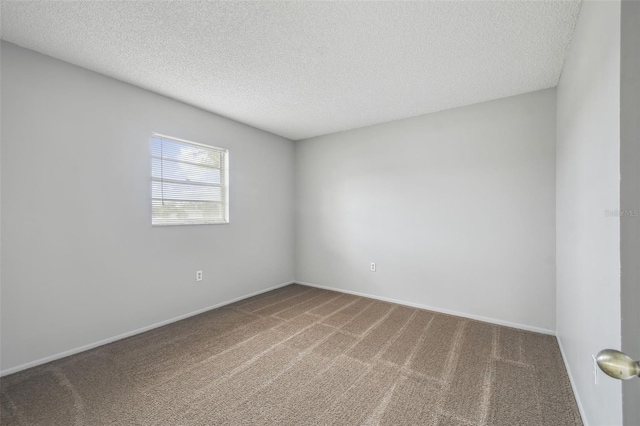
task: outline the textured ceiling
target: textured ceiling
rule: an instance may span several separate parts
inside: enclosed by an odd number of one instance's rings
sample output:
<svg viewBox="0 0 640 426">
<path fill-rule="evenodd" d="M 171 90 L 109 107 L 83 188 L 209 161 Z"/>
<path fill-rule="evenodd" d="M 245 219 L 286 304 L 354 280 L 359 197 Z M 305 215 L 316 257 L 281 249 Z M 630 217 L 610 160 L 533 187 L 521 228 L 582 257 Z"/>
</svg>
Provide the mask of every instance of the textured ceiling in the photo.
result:
<svg viewBox="0 0 640 426">
<path fill-rule="evenodd" d="M 579 0 L 561 1 L 321 2 L 83 1 L 2 1 L 2 39 L 156 92 L 294 140 L 365 126 L 556 86 L 580 6 Z"/>
</svg>

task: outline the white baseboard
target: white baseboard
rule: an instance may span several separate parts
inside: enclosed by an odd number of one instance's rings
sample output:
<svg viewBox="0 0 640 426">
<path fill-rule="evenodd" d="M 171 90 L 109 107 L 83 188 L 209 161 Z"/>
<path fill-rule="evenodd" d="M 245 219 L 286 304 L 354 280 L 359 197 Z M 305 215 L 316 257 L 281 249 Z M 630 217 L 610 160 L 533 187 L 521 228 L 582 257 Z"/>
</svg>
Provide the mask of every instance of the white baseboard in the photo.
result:
<svg viewBox="0 0 640 426">
<path fill-rule="evenodd" d="M 66 351 L 42 358 L 0 371 L 0 377 L 15 373 L 30 368 L 85 351 L 116 341 L 176 322 L 208 311 L 266 292 L 295 283 L 295 281 L 290 281 L 267 288 L 210 306 L 169 319 L 159 322 L 131 331 Z"/>
<path fill-rule="evenodd" d="M 557 339 L 561 354 L 569 379 L 572 389 L 574 396 L 576 400 L 579 412 L 584 426 L 589 426 L 586 417 L 584 409 L 579 396 L 571 370 L 567 361 L 566 355 L 563 347 L 562 342 L 559 336 L 557 336 Z"/>
<path fill-rule="evenodd" d="M 442 313 L 471 319 L 510 327 L 530 331 L 551 335 L 555 336 L 555 331 L 527 325 L 491 318 L 449 310 L 401 300 L 365 293 L 358 292 L 301 281 L 294 281 L 298 284 L 350 294 L 379 300 L 418 308 Z"/>
</svg>

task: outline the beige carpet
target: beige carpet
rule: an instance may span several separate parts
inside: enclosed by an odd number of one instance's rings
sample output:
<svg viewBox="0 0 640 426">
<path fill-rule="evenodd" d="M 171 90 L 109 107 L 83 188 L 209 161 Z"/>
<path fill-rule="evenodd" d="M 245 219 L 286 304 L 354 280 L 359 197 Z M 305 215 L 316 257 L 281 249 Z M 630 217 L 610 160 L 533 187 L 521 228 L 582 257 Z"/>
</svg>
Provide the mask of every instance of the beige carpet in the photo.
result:
<svg viewBox="0 0 640 426">
<path fill-rule="evenodd" d="M 577 425 L 581 423 L 556 341 L 554 337 L 298 285 L 292 285 L 157 329 L 1 379 L 1 425 L 250 425 L 257 424 L 288 425 L 381 425 Z"/>
</svg>

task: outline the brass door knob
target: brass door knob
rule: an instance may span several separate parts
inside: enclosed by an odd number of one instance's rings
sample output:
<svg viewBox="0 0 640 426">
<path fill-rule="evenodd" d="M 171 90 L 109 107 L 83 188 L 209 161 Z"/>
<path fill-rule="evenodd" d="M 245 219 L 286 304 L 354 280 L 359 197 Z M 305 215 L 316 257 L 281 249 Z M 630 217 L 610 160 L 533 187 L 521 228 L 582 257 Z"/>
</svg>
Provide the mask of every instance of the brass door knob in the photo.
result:
<svg viewBox="0 0 640 426">
<path fill-rule="evenodd" d="M 611 349 L 606 349 L 599 352 L 596 357 L 596 360 L 599 367 L 604 373 L 616 379 L 625 380 L 640 376 L 640 361 L 635 361 L 625 354 L 619 351 Z"/>
</svg>

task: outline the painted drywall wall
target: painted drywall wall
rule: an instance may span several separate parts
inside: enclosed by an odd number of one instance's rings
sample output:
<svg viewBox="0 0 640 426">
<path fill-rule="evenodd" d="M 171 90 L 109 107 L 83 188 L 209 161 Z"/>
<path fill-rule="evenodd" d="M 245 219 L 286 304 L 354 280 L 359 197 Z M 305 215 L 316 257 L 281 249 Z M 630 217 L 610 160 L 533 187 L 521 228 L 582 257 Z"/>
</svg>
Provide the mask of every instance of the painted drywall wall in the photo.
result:
<svg viewBox="0 0 640 426">
<path fill-rule="evenodd" d="M 296 144 L 296 280 L 303 282 L 392 299 L 470 316 L 542 330 L 555 330 L 555 88 L 404 120 L 300 141 Z M 377 262 L 377 272 L 369 272 L 370 262 Z"/>
<path fill-rule="evenodd" d="M 294 272 L 293 259 L 293 142 L 28 50 L 2 42 L 2 309 L 2 371 L 137 329 L 292 280 Z M 152 131 L 230 149 L 230 225 L 155 227 L 150 226 L 150 136 Z M 204 270 L 204 281 L 195 283 L 195 270 Z"/>
<path fill-rule="evenodd" d="M 2 345 L 1 339 L 2 321 L 1 309 L 2 303 L 2 254 L 1 245 L 2 247 L 1 224 L 0 227 L 0 367 L 2 363 L 1 345 Z M 2 122 L 0 118 L 0 224 L 2 223 L 1 217 L 2 215 L 2 195 L 1 197 L 2 189 L 2 178 L 1 180 L 2 172 L 2 158 L 1 154 L 2 150 Z M 1 83 L 2 69 L 2 50 L 0 46 L 0 81 Z M 2 99 L 2 84 L 0 84 L 0 99 Z M 1 100 L 0 103 L 0 117 L 2 116 L 2 105 Z"/>
<path fill-rule="evenodd" d="M 620 131 L 621 137 L 621 209 L 624 214 L 620 217 L 621 235 L 621 315 L 622 350 L 635 359 L 640 359 L 640 197 L 640 14 L 640 1 L 622 1 L 621 6 L 621 111 Z M 627 425 L 640 425 L 640 380 L 630 380 L 622 383 L 623 389 L 623 423 Z"/>
<path fill-rule="evenodd" d="M 621 425 L 621 387 L 620 382 L 601 375 L 596 385 L 594 380 L 592 355 L 603 348 L 620 348 L 620 218 L 615 212 L 620 208 L 620 1 L 584 1 L 557 91 L 557 217 L 557 333 L 585 422 L 590 425 Z"/>
</svg>

